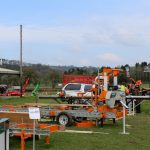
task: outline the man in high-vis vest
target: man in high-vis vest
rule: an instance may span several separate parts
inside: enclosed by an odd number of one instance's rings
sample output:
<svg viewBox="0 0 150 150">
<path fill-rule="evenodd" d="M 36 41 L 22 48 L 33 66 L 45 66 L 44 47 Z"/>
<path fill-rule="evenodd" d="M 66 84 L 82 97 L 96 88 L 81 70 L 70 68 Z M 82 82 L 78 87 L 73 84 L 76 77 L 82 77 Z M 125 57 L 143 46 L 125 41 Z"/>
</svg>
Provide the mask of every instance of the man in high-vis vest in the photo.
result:
<svg viewBox="0 0 150 150">
<path fill-rule="evenodd" d="M 127 94 L 129 94 L 129 89 L 123 85 L 119 86 L 118 85 L 118 90 L 126 93 Z"/>
</svg>

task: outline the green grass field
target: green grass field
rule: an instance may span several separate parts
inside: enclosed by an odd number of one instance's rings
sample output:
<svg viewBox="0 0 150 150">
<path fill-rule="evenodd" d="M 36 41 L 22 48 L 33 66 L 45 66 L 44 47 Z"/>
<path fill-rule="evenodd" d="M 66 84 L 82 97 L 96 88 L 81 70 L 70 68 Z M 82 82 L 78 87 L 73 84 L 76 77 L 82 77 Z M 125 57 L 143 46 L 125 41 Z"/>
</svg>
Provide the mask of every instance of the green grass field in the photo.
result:
<svg viewBox="0 0 150 150">
<path fill-rule="evenodd" d="M 148 83 L 144 84 L 143 85 L 142 83 L 141 88 L 150 88 L 150 84 Z"/>
<path fill-rule="evenodd" d="M 149 150 L 150 148 L 150 102 L 147 101 L 142 104 L 142 112 L 141 114 L 137 114 L 134 116 L 128 116 L 126 122 L 126 131 L 130 133 L 129 135 L 125 135 L 119 134 L 122 130 L 122 120 L 117 121 L 115 125 L 112 125 L 112 123 L 108 121 L 104 126 L 105 127 L 94 127 L 86 129 L 73 127 L 69 127 L 66 129 L 81 130 L 87 130 L 99 132 L 101 133 L 92 134 L 66 133 L 53 133 L 51 136 L 50 144 L 49 145 L 45 145 L 44 141 L 44 137 L 41 138 L 41 140 L 36 140 L 36 150 L 114 150 L 112 149 L 119 150 Z M 17 98 L 19 99 L 14 99 L 0 100 L 0 105 L 5 104 L 16 104 L 20 105 L 26 103 L 30 103 L 35 101 L 35 98 L 21 98 L 23 99 Z M 21 145 L 20 139 L 16 138 L 10 138 L 10 150 L 20 150 L 20 143 Z M 26 140 L 25 149 L 28 150 L 32 150 L 32 140 L 30 139 Z M 46 99 L 47 100 L 39 100 L 40 103 L 49 103 L 50 100 Z M 108 134 L 102 134 L 104 133 L 110 133 Z"/>
</svg>

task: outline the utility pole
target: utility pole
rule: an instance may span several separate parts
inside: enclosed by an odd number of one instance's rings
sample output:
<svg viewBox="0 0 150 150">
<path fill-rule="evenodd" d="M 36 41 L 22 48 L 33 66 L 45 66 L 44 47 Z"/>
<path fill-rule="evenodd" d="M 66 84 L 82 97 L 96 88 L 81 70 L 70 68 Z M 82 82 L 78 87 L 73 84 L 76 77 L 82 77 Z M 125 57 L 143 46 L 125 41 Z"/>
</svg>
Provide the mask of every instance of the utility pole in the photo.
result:
<svg viewBox="0 0 150 150">
<path fill-rule="evenodd" d="M 22 97 L 22 25 L 20 25 L 20 97 Z"/>
</svg>

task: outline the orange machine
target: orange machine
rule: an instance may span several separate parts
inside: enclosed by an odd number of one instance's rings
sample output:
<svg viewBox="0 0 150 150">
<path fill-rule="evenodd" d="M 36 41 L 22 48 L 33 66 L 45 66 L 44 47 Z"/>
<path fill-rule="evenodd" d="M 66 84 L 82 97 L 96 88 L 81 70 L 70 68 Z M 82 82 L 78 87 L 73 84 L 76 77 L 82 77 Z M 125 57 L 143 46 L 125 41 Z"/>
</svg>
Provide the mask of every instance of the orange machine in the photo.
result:
<svg viewBox="0 0 150 150">
<path fill-rule="evenodd" d="M 117 78 L 122 70 L 120 69 L 104 68 L 102 72 L 95 78 L 95 82 L 92 89 L 93 93 L 92 100 L 92 105 L 97 111 L 101 113 L 100 120 L 102 125 L 105 118 L 108 118 L 108 114 L 114 114 L 113 122 L 115 122 L 115 118 L 117 119 L 122 117 L 123 116 L 122 107 L 121 103 L 120 103 L 119 99 L 122 99 L 119 91 L 108 91 L 108 85 L 110 81 L 110 77 L 113 76 L 114 80 L 114 86 L 116 86 L 118 85 L 117 80 Z M 89 121 L 82 121 L 78 123 L 75 124 L 79 127 L 88 127 L 92 125 L 92 121 L 89 125 Z M 90 112 L 94 111 L 94 109 L 92 108 L 88 108 L 87 111 Z M 124 104 L 125 102 L 125 94 L 124 96 Z M 127 111 L 126 112 L 127 114 Z"/>
<path fill-rule="evenodd" d="M 112 96 L 108 94 L 111 93 L 108 90 L 108 86 L 110 79 L 111 76 L 113 76 L 114 80 L 114 86 L 117 86 L 118 82 L 117 84 L 117 78 L 122 70 L 121 69 L 104 68 L 101 74 L 101 76 L 95 78 L 96 84 L 99 85 L 94 87 L 96 88 L 93 88 L 94 93 L 93 97 L 93 101 L 95 104 L 93 105 L 97 106 L 98 111 L 102 112 L 102 118 L 105 118 L 107 113 L 107 112 L 111 112 L 115 113 L 117 118 L 122 117 L 121 106 L 119 103 L 119 101 L 117 101 L 114 99 L 111 100 L 115 102 L 110 102 L 109 99 Z M 109 103 L 110 104 L 112 105 L 110 107 Z M 116 94 L 118 93 L 117 91 Z M 98 89 L 99 88 L 101 89 Z M 101 92 L 98 92 L 99 91 Z"/>
<path fill-rule="evenodd" d="M 114 78 L 114 85 L 118 86 L 116 85 L 118 85 L 117 80 L 117 78 L 122 70 L 120 69 L 112 68 L 114 69 L 110 68 L 103 68 L 103 70 L 101 74 L 101 76 L 97 76 L 95 79 L 96 84 L 95 82 L 95 84 L 100 85 L 98 86 L 100 87 L 96 86 L 92 89 L 96 92 L 95 93 L 99 94 L 99 96 L 94 96 L 97 97 L 98 97 L 98 101 L 104 100 L 106 98 L 106 94 L 108 90 L 108 86 L 110 79 L 111 76 L 115 77 Z M 98 92 L 98 88 L 100 88 L 100 92 Z"/>
</svg>

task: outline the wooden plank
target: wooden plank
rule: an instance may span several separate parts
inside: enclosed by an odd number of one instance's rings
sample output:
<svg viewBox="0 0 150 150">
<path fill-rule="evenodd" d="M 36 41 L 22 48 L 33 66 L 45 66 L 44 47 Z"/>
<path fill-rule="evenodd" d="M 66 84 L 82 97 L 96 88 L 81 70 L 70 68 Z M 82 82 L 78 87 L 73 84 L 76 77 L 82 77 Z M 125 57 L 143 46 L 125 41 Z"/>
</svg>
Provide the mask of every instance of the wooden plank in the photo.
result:
<svg viewBox="0 0 150 150">
<path fill-rule="evenodd" d="M 23 112 L 0 112 L 0 118 L 9 118 L 10 120 L 10 122 L 23 123 L 33 123 L 33 120 L 29 119 L 29 114 L 26 112 L 27 113 Z"/>
<path fill-rule="evenodd" d="M 57 107 L 62 106 L 78 107 L 81 107 L 86 106 L 91 107 L 92 105 L 78 104 L 51 104 L 37 103 L 27 103 L 24 105 L 31 106 L 59 106 Z"/>
</svg>

